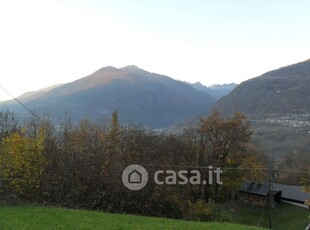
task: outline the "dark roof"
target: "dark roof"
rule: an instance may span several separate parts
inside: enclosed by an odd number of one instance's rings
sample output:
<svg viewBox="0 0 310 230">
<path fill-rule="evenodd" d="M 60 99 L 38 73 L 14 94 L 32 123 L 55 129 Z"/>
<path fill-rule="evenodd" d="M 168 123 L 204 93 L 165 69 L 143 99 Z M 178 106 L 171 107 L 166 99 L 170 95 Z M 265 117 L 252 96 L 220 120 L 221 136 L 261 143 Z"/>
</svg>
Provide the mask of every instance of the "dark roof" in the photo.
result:
<svg viewBox="0 0 310 230">
<path fill-rule="evenodd" d="M 265 196 L 268 194 L 269 188 L 268 183 L 260 183 L 248 181 L 245 181 L 242 185 L 240 189 L 238 190 L 241 192 L 249 193 L 254 194 Z"/>
<path fill-rule="evenodd" d="M 301 203 L 304 203 L 306 199 L 307 200 L 310 199 L 310 193 L 307 193 L 302 191 L 302 187 L 286 185 L 283 184 L 271 183 L 272 189 L 274 189 L 282 191 L 282 198 L 285 200 Z"/>
<path fill-rule="evenodd" d="M 282 199 L 284 200 L 301 203 L 304 203 L 305 201 L 310 199 L 310 193 L 306 193 L 302 191 L 302 187 L 286 185 L 283 184 L 271 183 L 271 195 L 276 195 L 280 190 L 282 193 Z M 245 181 L 240 188 L 239 191 L 240 192 L 262 196 L 267 196 L 268 194 L 269 189 L 269 185 L 267 182 L 263 183 L 254 182 L 250 181 Z"/>
</svg>

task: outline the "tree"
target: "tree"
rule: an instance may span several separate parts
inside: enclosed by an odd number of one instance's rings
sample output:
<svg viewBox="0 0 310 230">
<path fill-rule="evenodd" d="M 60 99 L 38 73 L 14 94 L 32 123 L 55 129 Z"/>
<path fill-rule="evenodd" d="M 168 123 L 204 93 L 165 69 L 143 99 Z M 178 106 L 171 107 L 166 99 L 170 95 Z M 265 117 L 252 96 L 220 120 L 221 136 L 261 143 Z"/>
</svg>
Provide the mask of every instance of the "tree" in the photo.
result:
<svg viewBox="0 0 310 230">
<path fill-rule="evenodd" d="M 108 134 L 106 135 L 107 145 L 107 156 L 104 162 L 103 163 L 103 169 L 107 175 L 110 174 L 111 166 L 116 159 L 118 163 L 119 162 L 121 161 L 120 156 L 120 136 L 121 130 L 119 122 L 118 111 L 113 111 L 111 120 Z"/>
<path fill-rule="evenodd" d="M 209 166 L 224 168 L 237 168 L 248 163 L 245 162 L 255 158 L 249 152 L 248 144 L 251 138 L 252 131 L 251 133 L 249 122 L 247 120 L 245 115 L 241 113 L 237 113 L 231 118 L 224 118 L 216 111 L 209 117 L 201 120 L 200 126 L 197 130 L 199 137 L 197 142 L 198 146 L 198 167 L 205 168 Z M 200 194 L 201 198 L 207 198 L 211 196 L 215 199 L 219 199 L 219 189 L 225 189 L 231 192 L 236 190 L 242 181 L 242 172 L 238 170 L 226 170 L 223 176 L 224 184 L 220 187 L 218 184 L 206 186 L 200 185 Z M 227 193 L 223 195 L 227 198 Z"/>
<path fill-rule="evenodd" d="M 5 137 L 11 135 L 9 134 L 18 130 L 18 121 L 13 113 L 8 111 L 1 110 L 0 113 L 0 139 L 4 138 Z"/>
<path fill-rule="evenodd" d="M 41 178 L 45 162 L 45 159 L 43 155 L 44 143 L 44 135 L 41 131 L 38 135 L 36 141 L 26 136 L 22 133 L 17 132 L 4 139 L 4 143 L 3 152 L 0 157 L 0 168 L 1 176 L 3 179 L 4 187 L 18 196 L 25 198 L 29 200 L 34 200 L 39 198 L 41 189 Z"/>
<path fill-rule="evenodd" d="M 202 154 L 206 153 L 207 157 L 207 161 L 211 163 L 220 167 L 225 166 L 233 155 L 241 151 L 244 151 L 246 145 L 250 140 L 252 132 L 250 131 L 250 127 L 245 115 L 240 113 L 236 113 L 232 118 L 225 119 L 221 117 L 219 113 L 215 111 L 210 118 L 202 119 L 198 131 L 201 135 L 201 148 Z"/>
</svg>

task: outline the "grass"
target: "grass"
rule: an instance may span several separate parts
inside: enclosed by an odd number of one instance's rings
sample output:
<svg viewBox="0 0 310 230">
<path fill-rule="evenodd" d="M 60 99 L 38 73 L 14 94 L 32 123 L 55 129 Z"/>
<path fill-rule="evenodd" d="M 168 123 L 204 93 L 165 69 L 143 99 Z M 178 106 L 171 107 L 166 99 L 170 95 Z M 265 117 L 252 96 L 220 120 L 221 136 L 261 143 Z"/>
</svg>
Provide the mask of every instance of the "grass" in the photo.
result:
<svg viewBox="0 0 310 230">
<path fill-rule="evenodd" d="M 150 230 L 155 229 L 208 229 L 238 230 L 263 229 L 249 226 L 250 225 L 268 228 L 269 224 L 269 211 L 254 207 L 234 203 L 233 205 L 229 204 L 225 208 L 231 217 L 231 221 L 239 224 L 225 223 L 213 223 L 186 221 L 163 218 L 135 216 L 136 215 L 114 214 L 97 211 L 90 211 L 69 209 L 61 208 L 45 207 L 33 205 L 6 205 L 0 206 L 0 229 L 12 229 L 16 230 L 21 229 L 109 229 L 146 229 Z M 310 220 L 308 217 L 310 213 L 308 210 L 283 203 L 277 208 L 272 210 L 272 228 L 276 230 L 279 229 L 304 229 L 309 224 Z"/>
<path fill-rule="evenodd" d="M 147 217 L 119 214 L 113 214 L 96 211 L 75 210 L 69 209 L 45 207 L 30 205 L 21 205 L 17 206 L 0 206 L 0 229 L 10 229 L 14 230 L 23 229 L 30 229 L 32 230 L 39 229 L 116 229 L 120 230 L 125 229 L 188 229 L 239 230 L 262 229 L 259 228 L 228 223 L 210 223 L 176 220 L 163 218 Z"/>
<path fill-rule="evenodd" d="M 283 203 L 276 208 L 272 210 L 271 214 L 272 224 L 272 229 L 277 230 L 290 229 L 294 230 L 295 229 L 305 229 L 308 224 L 310 223 L 310 219 L 308 218 L 310 214 L 309 210 L 291 205 L 289 204 Z M 257 208 L 246 205 L 239 205 L 230 211 L 232 215 L 232 222 L 241 224 L 258 226 L 268 228 L 269 226 L 269 211 L 266 209 Z"/>
</svg>

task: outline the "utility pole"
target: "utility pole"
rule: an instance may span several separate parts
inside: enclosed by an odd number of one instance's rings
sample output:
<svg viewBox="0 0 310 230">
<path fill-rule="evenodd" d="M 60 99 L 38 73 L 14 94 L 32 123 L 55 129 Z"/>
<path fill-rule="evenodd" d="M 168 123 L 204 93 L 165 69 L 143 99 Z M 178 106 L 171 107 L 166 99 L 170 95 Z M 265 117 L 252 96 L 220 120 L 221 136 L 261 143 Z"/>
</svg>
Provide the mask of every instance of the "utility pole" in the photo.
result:
<svg viewBox="0 0 310 230">
<path fill-rule="evenodd" d="M 271 205 L 271 168 L 270 159 L 269 157 L 268 164 L 268 199 L 269 215 L 269 228 L 272 229 L 272 220 Z"/>
</svg>

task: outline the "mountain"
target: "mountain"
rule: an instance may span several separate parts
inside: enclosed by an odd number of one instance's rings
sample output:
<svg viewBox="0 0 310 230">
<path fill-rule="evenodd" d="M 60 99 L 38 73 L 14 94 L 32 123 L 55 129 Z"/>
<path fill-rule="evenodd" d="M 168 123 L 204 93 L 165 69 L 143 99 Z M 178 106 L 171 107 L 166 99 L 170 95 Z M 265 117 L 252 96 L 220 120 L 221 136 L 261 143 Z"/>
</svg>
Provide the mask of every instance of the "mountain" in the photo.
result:
<svg viewBox="0 0 310 230">
<path fill-rule="evenodd" d="M 197 91 L 185 83 L 178 81 L 166 76 L 148 72 L 135 66 L 129 66 L 117 69 L 109 66 L 100 69 L 90 75 L 70 83 L 64 84 L 51 89 L 25 95 L 18 99 L 26 104 L 26 106 L 40 113 L 46 113 L 56 120 L 60 118 L 67 112 L 69 112 L 74 122 L 78 122 L 82 117 L 87 117 L 93 120 L 108 118 L 114 110 L 118 110 L 121 122 L 129 124 L 141 124 L 150 127 L 160 128 L 169 126 L 184 119 L 201 114 L 205 114 L 215 102 L 212 97 L 202 92 Z M 23 108 L 14 101 L 5 102 L 0 104 L 3 107 L 8 107 L 12 110 L 18 112 L 26 112 Z"/>
<path fill-rule="evenodd" d="M 242 83 L 238 86 L 228 95 L 219 100 L 214 107 L 222 114 L 226 116 L 230 116 L 236 112 L 242 112 L 248 115 L 254 130 L 254 140 L 262 145 L 268 153 L 275 155 L 284 155 L 291 152 L 310 152 L 310 58 L 309 60 L 268 72 L 258 77 L 249 80 Z"/>
<path fill-rule="evenodd" d="M 227 115 L 230 115 L 236 111 L 240 111 L 252 116 L 260 116 L 268 114 L 279 114 L 277 115 L 296 113 L 301 114 L 310 112 L 310 66 L 310 60 L 299 63 L 268 72 L 260 76 L 244 82 L 241 84 L 226 97 L 222 98 L 215 106 L 218 110 Z"/>
<path fill-rule="evenodd" d="M 189 83 L 192 87 L 199 91 L 205 92 L 206 93 L 211 96 L 217 100 L 218 100 L 224 96 L 228 95 L 232 90 L 236 88 L 237 84 L 233 83 L 229 84 L 225 84 L 221 85 L 220 84 L 212 85 L 208 87 L 203 85 L 199 82 L 195 82 L 197 83 L 192 83 L 194 84 Z"/>
<path fill-rule="evenodd" d="M 31 101 L 38 98 L 42 97 L 47 94 L 47 93 L 55 88 L 56 88 L 62 85 L 63 84 L 58 84 L 45 88 L 35 91 L 27 92 L 18 97 L 18 99 L 24 101 L 24 102 Z"/>
</svg>

